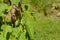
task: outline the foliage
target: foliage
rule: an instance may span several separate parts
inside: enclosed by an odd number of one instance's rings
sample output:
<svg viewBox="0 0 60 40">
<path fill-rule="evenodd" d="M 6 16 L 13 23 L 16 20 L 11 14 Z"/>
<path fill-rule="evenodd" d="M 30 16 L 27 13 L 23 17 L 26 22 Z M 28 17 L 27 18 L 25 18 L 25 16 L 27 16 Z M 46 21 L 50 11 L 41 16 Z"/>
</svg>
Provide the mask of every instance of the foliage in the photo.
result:
<svg viewBox="0 0 60 40">
<path fill-rule="evenodd" d="M 18 4 L 18 3 L 20 0 L 15 1 L 17 0 L 11 0 L 12 4 Z"/>
<path fill-rule="evenodd" d="M 11 21 L 10 19 L 10 21 L 6 19 L 6 21 L 4 21 L 4 17 L 10 10 L 11 12 L 11 7 L 12 9 L 13 4 L 18 5 L 18 4 L 21 0 L 9 0 L 11 1 L 12 5 L 8 5 L 9 4 L 2 2 L 5 0 L 0 0 L 0 40 L 60 40 L 60 20 L 59 19 L 49 18 L 51 17 L 47 17 L 40 15 L 43 13 L 38 13 L 38 11 L 36 12 L 35 10 L 43 11 L 44 13 L 44 9 L 49 12 L 47 13 L 50 15 L 49 13 L 51 10 L 49 10 L 55 8 L 50 6 L 52 5 L 49 4 L 53 3 L 51 4 L 56 3 L 57 4 L 58 3 L 57 0 L 22 0 L 22 7 L 23 11 L 22 13 L 21 11 L 21 14 L 22 16 L 19 15 L 20 18 L 21 16 L 21 19 L 17 19 L 15 23 L 16 27 L 13 27 L 13 25 Z M 7 18 L 9 18 L 8 15 Z M 32 10 L 31 8 L 32 6 Z M 6 1 L 7 1 L 8 0 L 6 0 Z M 7 22 L 8 21 L 10 22 Z"/>
<path fill-rule="evenodd" d="M 23 14 L 23 16 L 21 20 L 21 24 L 19 24 L 20 23 L 19 20 L 17 20 L 15 25 L 17 26 L 14 28 L 11 26 L 12 24 L 10 22 L 5 22 L 3 18 L 4 18 L 5 15 L 5 13 L 9 12 L 12 7 L 13 4 L 18 5 L 18 4 L 20 0 L 18 0 L 16 1 L 16 0 L 10 0 L 12 2 L 12 5 L 8 6 L 9 5 L 3 2 L 2 0 L 0 1 L 4 3 L 0 3 L 0 17 L 2 17 L 2 18 L 0 18 L 1 21 L 0 21 L 1 25 L 0 25 L 0 40 L 33 40 L 34 39 L 34 27 L 35 27 L 35 23 L 33 17 L 31 16 L 31 12 L 29 11 L 30 9 L 29 8 L 28 5 L 27 5 L 28 8 L 27 8 L 27 10 L 25 10 L 22 14 Z M 26 6 L 23 4 L 23 6 Z M 24 7 L 26 9 L 26 7 Z M 5 20 L 8 21 L 8 20 Z M 28 14 L 26 15 L 26 14 Z M 31 18 L 29 19 L 29 18 Z M 1 31 L 1 30 L 3 30 Z M 23 10 L 24 10 L 24 9 Z M 29 9 L 29 10 L 28 10 Z"/>
</svg>

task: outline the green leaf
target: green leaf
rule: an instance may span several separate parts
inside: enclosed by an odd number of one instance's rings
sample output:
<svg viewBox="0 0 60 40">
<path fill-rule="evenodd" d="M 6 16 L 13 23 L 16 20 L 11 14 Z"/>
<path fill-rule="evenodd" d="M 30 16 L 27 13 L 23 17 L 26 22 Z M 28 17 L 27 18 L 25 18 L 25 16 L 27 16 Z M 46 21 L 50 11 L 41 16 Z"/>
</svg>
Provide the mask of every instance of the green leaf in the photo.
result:
<svg viewBox="0 0 60 40">
<path fill-rule="evenodd" d="M 27 40 L 25 36 L 26 32 L 22 32 L 22 34 L 20 36 L 19 40 Z"/>
<path fill-rule="evenodd" d="M 3 3 L 1 4 L 0 5 L 0 16 L 4 16 L 4 13 L 5 9 L 9 6 Z"/>
<path fill-rule="evenodd" d="M 11 10 L 12 6 L 9 6 L 5 9 L 7 9 L 7 13 L 8 12 Z"/>
<path fill-rule="evenodd" d="M 12 35 L 16 35 L 14 36 L 17 37 L 21 34 L 22 30 L 22 26 L 20 24 L 20 26 L 16 28 L 12 28 Z"/>
<path fill-rule="evenodd" d="M 7 25 L 2 25 L 1 29 L 3 30 L 3 37 L 6 37 L 7 33 L 8 32 L 12 32 L 12 30 L 11 26 Z"/>
<path fill-rule="evenodd" d="M 34 32 L 35 22 L 33 16 L 31 16 L 31 12 L 30 11 L 26 11 L 24 15 L 24 21 L 26 22 L 24 22 L 26 26 L 26 29 L 29 34 L 32 40 L 33 38 L 34 40 Z"/>
</svg>

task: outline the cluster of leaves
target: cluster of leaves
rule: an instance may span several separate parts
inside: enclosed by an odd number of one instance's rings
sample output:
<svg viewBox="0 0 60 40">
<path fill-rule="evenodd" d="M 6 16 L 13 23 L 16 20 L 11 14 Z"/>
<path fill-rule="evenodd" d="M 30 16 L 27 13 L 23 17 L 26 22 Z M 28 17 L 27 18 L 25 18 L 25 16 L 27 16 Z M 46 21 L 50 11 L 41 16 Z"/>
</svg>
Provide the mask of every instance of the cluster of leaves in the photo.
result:
<svg viewBox="0 0 60 40">
<path fill-rule="evenodd" d="M 20 0 L 9 0 L 13 3 L 12 4 L 11 6 L 7 6 L 9 5 L 3 2 L 5 0 L 0 0 L 0 40 L 34 40 L 34 32 L 35 22 L 34 18 L 31 14 L 32 12 L 30 10 L 29 6 L 25 4 L 22 4 L 22 8 L 24 12 L 22 12 L 23 18 L 22 16 L 21 22 L 18 23 L 19 20 L 18 20 L 15 22 L 17 26 L 14 28 L 11 26 L 11 23 L 4 23 L 3 17 L 6 15 L 4 14 L 8 12 L 5 11 L 10 11 L 12 5 L 15 4 L 17 5 Z M 8 21 L 8 20 L 7 19 L 7 21 Z M 19 23 L 20 23 L 20 24 L 19 25 Z"/>
</svg>

